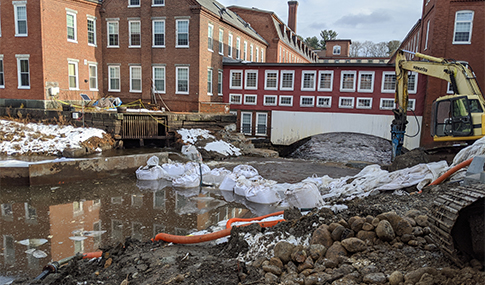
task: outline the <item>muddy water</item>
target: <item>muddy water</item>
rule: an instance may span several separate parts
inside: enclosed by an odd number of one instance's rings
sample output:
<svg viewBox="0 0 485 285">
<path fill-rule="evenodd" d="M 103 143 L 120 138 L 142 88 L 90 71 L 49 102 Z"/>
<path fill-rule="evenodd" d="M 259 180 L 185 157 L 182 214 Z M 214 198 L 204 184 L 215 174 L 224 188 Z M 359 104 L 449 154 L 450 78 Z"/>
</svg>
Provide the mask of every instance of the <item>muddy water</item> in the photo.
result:
<svg viewBox="0 0 485 285">
<path fill-rule="evenodd" d="M 175 189 L 165 181 L 145 182 L 137 181 L 134 175 L 116 176 L 96 182 L 87 177 L 85 181 L 66 185 L 27 187 L 0 185 L 0 203 L 1 207 L 0 230 L 2 249 L 0 253 L 0 284 L 15 276 L 25 276 L 36 277 L 50 260 L 56 261 L 73 255 L 78 252 L 95 252 L 101 247 L 122 242 L 127 236 L 144 241 L 161 232 L 179 235 L 184 235 L 196 230 L 202 230 L 220 221 L 234 217 L 246 217 L 262 215 L 279 210 L 276 206 L 272 206 L 250 203 L 243 198 L 211 188 Z M 356 174 L 358 170 L 340 165 L 299 160 L 251 158 L 244 157 L 218 162 L 208 162 L 209 167 L 224 167 L 230 170 L 238 164 L 249 164 L 255 167 L 263 177 L 281 182 L 295 183 L 311 175 L 337 177 Z"/>
</svg>

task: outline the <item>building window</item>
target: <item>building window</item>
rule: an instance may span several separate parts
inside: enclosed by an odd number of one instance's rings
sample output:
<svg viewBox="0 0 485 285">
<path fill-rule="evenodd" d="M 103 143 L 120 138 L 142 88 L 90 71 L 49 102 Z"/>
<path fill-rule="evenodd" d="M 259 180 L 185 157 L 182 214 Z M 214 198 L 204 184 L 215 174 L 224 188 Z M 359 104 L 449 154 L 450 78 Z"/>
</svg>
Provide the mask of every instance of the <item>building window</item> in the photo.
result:
<svg viewBox="0 0 485 285">
<path fill-rule="evenodd" d="M 430 20 L 428 20 L 427 25 L 426 32 L 425 45 L 424 50 L 427 50 L 428 46 L 429 32 L 430 24 Z"/>
<path fill-rule="evenodd" d="M 264 51 L 265 50 L 261 49 L 261 62 L 265 62 L 264 55 Z"/>
<path fill-rule="evenodd" d="M 221 29 L 219 29 L 219 54 L 223 55 L 224 54 L 224 50 L 223 35 L 223 30 Z"/>
<path fill-rule="evenodd" d="M 256 113 L 256 135 L 266 135 L 267 131 L 267 113 Z"/>
<path fill-rule="evenodd" d="M 109 66 L 108 68 L 108 72 L 109 82 L 108 91 L 115 92 L 120 92 L 120 66 Z"/>
<path fill-rule="evenodd" d="M 139 21 L 129 21 L 129 32 L 130 36 L 129 47 L 140 47 L 141 45 L 141 22 Z"/>
<path fill-rule="evenodd" d="M 447 87 L 447 94 L 454 94 L 454 90 L 453 90 L 451 82 L 448 82 Z"/>
<path fill-rule="evenodd" d="M 360 74 L 359 75 L 358 92 L 366 92 L 371 93 L 373 92 L 374 84 L 374 71 L 362 71 L 358 73 Z"/>
<path fill-rule="evenodd" d="M 454 33 L 453 44 L 471 44 L 471 39 L 473 22 L 474 12 L 472 11 L 457 11 L 455 17 L 455 22 Z"/>
<path fill-rule="evenodd" d="M 218 95 L 221 96 L 223 95 L 223 72 L 224 71 L 220 70 L 218 72 Z"/>
<path fill-rule="evenodd" d="M 253 90 L 257 89 L 258 77 L 258 71 L 248 70 L 246 70 L 245 73 L 246 77 L 245 82 L 245 89 L 248 89 Z"/>
<path fill-rule="evenodd" d="M 165 4 L 165 0 L 153 0 L 152 5 L 153 6 L 164 6 Z"/>
<path fill-rule="evenodd" d="M 140 7 L 140 0 L 128 0 L 128 7 Z"/>
<path fill-rule="evenodd" d="M 166 84 L 165 77 L 165 67 L 163 66 L 153 66 L 153 84 L 154 92 L 157 93 L 165 93 L 165 88 Z"/>
<path fill-rule="evenodd" d="M 88 45 L 95 46 L 96 46 L 96 18 L 88 16 L 87 21 L 87 25 L 88 41 Z"/>
<path fill-rule="evenodd" d="M 231 70 L 230 73 L 230 88 L 233 89 L 242 89 L 242 71 L 240 70 Z"/>
<path fill-rule="evenodd" d="M 119 47 L 119 23 L 117 22 L 112 21 L 107 23 L 108 27 L 108 47 Z"/>
<path fill-rule="evenodd" d="M 340 97 L 339 100 L 339 108 L 354 108 L 354 98 L 352 97 Z"/>
<path fill-rule="evenodd" d="M 209 24 L 208 27 L 208 50 L 212 52 L 213 50 L 213 25 Z"/>
<path fill-rule="evenodd" d="M 277 104 L 277 96 L 275 95 L 264 95 L 264 100 L 263 105 L 268 106 L 276 106 Z"/>
<path fill-rule="evenodd" d="M 283 90 L 293 90 L 294 78 L 294 71 L 281 71 L 281 84 L 280 89 Z"/>
<path fill-rule="evenodd" d="M 242 95 L 238 94 L 230 94 L 230 103 L 233 104 L 242 104 Z"/>
<path fill-rule="evenodd" d="M 371 109 L 372 107 L 372 98 L 357 98 L 357 103 L 356 108 L 359 109 Z"/>
<path fill-rule="evenodd" d="M 68 71 L 69 85 L 69 89 L 72 90 L 77 90 L 79 89 L 78 84 L 78 62 L 76 61 L 69 61 L 68 64 Z"/>
<path fill-rule="evenodd" d="M 30 55 L 16 55 L 17 59 L 18 79 L 18 89 L 30 89 L 30 76 L 29 59 Z"/>
<path fill-rule="evenodd" d="M 212 88 L 213 72 L 211 68 L 208 69 L 207 84 L 207 94 L 209 95 L 213 95 Z"/>
<path fill-rule="evenodd" d="M 177 20 L 176 23 L 176 47 L 189 47 L 189 20 Z"/>
<path fill-rule="evenodd" d="M 279 105 L 282 106 L 293 106 L 293 96 L 280 96 L 279 99 Z"/>
<path fill-rule="evenodd" d="M 265 90 L 277 90 L 278 88 L 278 71 L 268 70 L 266 70 L 265 73 Z"/>
<path fill-rule="evenodd" d="M 165 47 L 165 21 L 163 20 L 153 20 L 152 22 L 153 36 L 153 44 L 152 42 L 153 47 Z"/>
<path fill-rule="evenodd" d="M 410 72 L 408 75 L 408 93 L 415 94 L 417 91 L 417 81 L 418 77 L 417 73 L 413 72 Z"/>
<path fill-rule="evenodd" d="M 395 109 L 395 99 L 383 98 L 381 98 L 380 101 L 380 109 L 383 110 L 390 110 Z"/>
<path fill-rule="evenodd" d="M 15 29 L 15 36 L 26 36 L 28 35 L 27 22 L 27 11 L 26 7 L 27 1 L 16 1 L 18 2 L 13 1 L 14 8 L 15 24 L 16 22 Z"/>
<path fill-rule="evenodd" d="M 300 107 L 313 107 L 314 105 L 314 97 L 312 96 L 301 96 L 300 99 Z"/>
<path fill-rule="evenodd" d="M 356 72 L 354 71 L 342 71 L 341 74 L 341 80 L 340 91 L 343 92 L 355 92 L 355 82 Z"/>
<path fill-rule="evenodd" d="M 98 89 L 98 85 L 97 68 L 97 64 L 89 64 L 89 89 L 92 91 L 97 91 Z"/>
<path fill-rule="evenodd" d="M 130 66 L 130 92 L 135 92 L 137 93 L 142 92 L 142 70 L 141 66 Z"/>
<path fill-rule="evenodd" d="M 332 97 L 328 96 L 318 96 L 317 99 L 317 107 L 319 107 L 330 108 L 331 106 Z"/>
<path fill-rule="evenodd" d="M 243 49 L 244 47 L 243 54 L 243 60 L 247 61 L 248 57 L 247 56 L 247 43 L 248 42 L 244 41 L 244 45 Z"/>
<path fill-rule="evenodd" d="M 316 71 L 302 71 L 302 81 L 301 90 L 304 91 L 315 91 L 315 83 Z"/>
<path fill-rule="evenodd" d="M 67 29 L 67 40 L 71 42 L 77 42 L 77 32 L 76 13 L 78 12 L 73 11 L 69 10 L 66 15 Z"/>
<path fill-rule="evenodd" d="M 232 52 L 233 46 L 232 48 L 233 40 L 233 36 L 234 35 L 230 34 L 228 36 L 228 57 L 232 57 Z"/>
<path fill-rule="evenodd" d="M 382 86 L 381 91 L 383 93 L 393 93 L 395 92 L 396 78 L 395 72 L 383 72 Z"/>
<path fill-rule="evenodd" d="M 176 80 L 177 84 L 176 89 L 176 94 L 189 94 L 189 68 L 187 67 L 177 67 L 176 70 Z"/>
<path fill-rule="evenodd" d="M 253 50 L 254 48 L 252 44 L 250 46 L 250 54 L 249 61 L 253 62 L 253 54 L 254 56 Z"/>
<path fill-rule="evenodd" d="M 241 115 L 241 133 L 249 135 L 251 135 L 252 131 L 252 113 L 244 112 L 242 112 Z"/>
<path fill-rule="evenodd" d="M 333 71 L 319 71 L 319 77 L 318 81 L 319 83 L 318 87 L 318 91 L 332 91 L 333 87 Z"/>
<path fill-rule="evenodd" d="M 256 105 L 257 103 L 257 95 L 250 95 L 246 94 L 245 96 L 244 94 L 244 104 L 247 105 Z"/>
<path fill-rule="evenodd" d="M 415 99 L 409 99 L 408 101 L 408 105 L 407 110 L 410 111 L 415 111 Z"/>
<path fill-rule="evenodd" d="M 259 62 L 259 47 L 256 47 L 255 57 L 255 61 L 258 62 Z"/>
<path fill-rule="evenodd" d="M 5 87 L 4 74 L 3 56 L 4 55 L 0 55 L 0 88 L 4 88 Z"/>
<path fill-rule="evenodd" d="M 340 55 L 341 53 L 341 47 L 339 45 L 335 45 L 333 48 L 333 54 L 336 55 Z"/>
<path fill-rule="evenodd" d="M 240 39 L 241 38 L 237 37 L 236 42 L 236 59 L 240 59 Z"/>
</svg>

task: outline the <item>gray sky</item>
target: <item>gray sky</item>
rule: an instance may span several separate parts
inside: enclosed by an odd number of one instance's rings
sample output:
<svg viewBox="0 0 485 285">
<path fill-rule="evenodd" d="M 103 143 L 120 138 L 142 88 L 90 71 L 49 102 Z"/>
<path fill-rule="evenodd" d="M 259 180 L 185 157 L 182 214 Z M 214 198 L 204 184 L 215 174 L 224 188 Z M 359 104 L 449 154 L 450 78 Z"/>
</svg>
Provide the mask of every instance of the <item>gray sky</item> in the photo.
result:
<svg viewBox="0 0 485 285">
<path fill-rule="evenodd" d="M 297 34 L 304 38 L 316 36 L 320 39 L 319 34 L 321 30 L 329 29 L 337 32 L 340 39 L 348 39 L 362 42 L 368 40 L 378 43 L 384 41 L 397 40 L 402 41 L 413 26 L 421 16 L 423 0 L 374 0 L 370 1 L 354 0 L 298 0 L 299 4 L 297 14 Z M 265 10 L 274 11 L 279 18 L 286 23 L 288 19 L 288 9 L 287 0 L 216 0 L 226 6 L 236 5 L 249 8 L 253 7 Z"/>
</svg>

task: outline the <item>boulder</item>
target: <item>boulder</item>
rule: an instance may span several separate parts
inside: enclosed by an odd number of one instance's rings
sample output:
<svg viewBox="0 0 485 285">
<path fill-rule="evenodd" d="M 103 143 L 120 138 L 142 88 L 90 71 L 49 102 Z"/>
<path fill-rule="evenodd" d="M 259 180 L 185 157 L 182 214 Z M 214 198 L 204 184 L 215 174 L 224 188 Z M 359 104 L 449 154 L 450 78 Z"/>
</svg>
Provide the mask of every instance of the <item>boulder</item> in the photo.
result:
<svg viewBox="0 0 485 285">
<path fill-rule="evenodd" d="M 381 220 L 378 225 L 375 232 L 376 232 L 376 234 L 379 238 L 380 239 L 384 241 L 391 241 L 395 238 L 395 234 L 393 229 L 389 221 L 385 220 Z"/>
<path fill-rule="evenodd" d="M 311 244 L 320 244 L 328 248 L 333 245 L 333 240 L 330 232 L 327 225 L 323 224 L 314 231 L 311 238 L 310 243 Z"/>
<path fill-rule="evenodd" d="M 364 241 L 358 238 L 352 237 L 344 240 L 342 240 L 341 244 L 347 251 L 352 253 L 364 251 L 367 247 Z"/>
</svg>

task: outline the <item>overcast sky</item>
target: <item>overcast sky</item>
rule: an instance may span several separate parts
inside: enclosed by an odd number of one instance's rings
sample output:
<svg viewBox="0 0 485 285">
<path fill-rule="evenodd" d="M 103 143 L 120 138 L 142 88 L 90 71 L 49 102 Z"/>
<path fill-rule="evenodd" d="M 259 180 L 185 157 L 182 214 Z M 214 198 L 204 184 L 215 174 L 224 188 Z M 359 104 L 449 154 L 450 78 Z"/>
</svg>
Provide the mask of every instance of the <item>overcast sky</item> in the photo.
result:
<svg viewBox="0 0 485 285">
<path fill-rule="evenodd" d="M 396 40 L 402 41 L 413 26 L 421 17 L 423 0 L 374 0 L 370 1 L 354 0 L 298 0 L 299 4 L 297 14 L 297 34 L 304 38 L 316 36 L 320 39 L 319 35 L 320 31 L 328 29 L 336 31 L 339 39 L 348 39 L 362 42 L 368 40 L 378 43 L 378 42 Z M 245 7 L 255 7 L 263 10 L 274 11 L 279 18 L 286 23 L 288 19 L 288 9 L 287 0 L 217 0 L 227 7 L 233 5 Z"/>
</svg>

